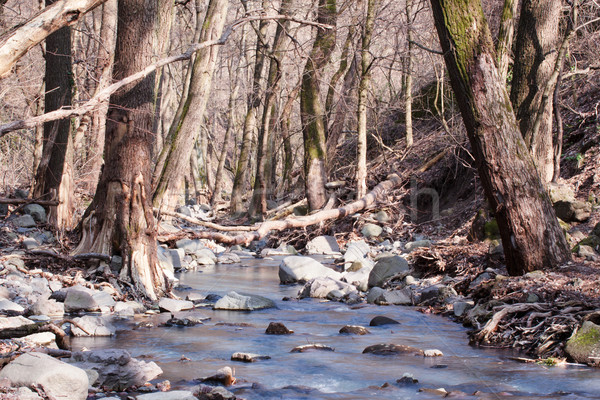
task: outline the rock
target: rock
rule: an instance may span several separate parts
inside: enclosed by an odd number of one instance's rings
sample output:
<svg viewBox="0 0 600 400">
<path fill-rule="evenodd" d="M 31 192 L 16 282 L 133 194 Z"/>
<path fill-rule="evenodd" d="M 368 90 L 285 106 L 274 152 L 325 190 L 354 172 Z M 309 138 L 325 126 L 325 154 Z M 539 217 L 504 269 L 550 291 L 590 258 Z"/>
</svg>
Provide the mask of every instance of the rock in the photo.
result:
<svg viewBox="0 0 600 400">
<path fill-rule="evenodd" d="M 396 383 L 402 385 L 410 385 L 418 383 L 418 380 L 414 378 L 414 376 L 412 374 L 408 373 L 404 373 L 402 377 L 396 380 Z"/>
<path fill-rule="evenodd" d="M 413 305 L 412 291 L 410 289 L 406 288 L 389 291 L 377 287 L 373 287 L 369 292 L 367 298 L 367 302 L 371 304 L 386 305 Z"/>
<path fill-rule="evenodd" d="M 588 246 L 596 250 L 600 250 L 600 236 L 597 236 L 593 234 L 589 236 L 580 240 L 576 246 L 572 249 L 573 252 L 577 252 L 578 254 L 580 246 Z"/>
<path fill-rule="evenodd" d="M 107 391 L 120 391 L 135 387 L 141 386 L 162 374 L 162 370 L 156 363 L 142 361 L 132 358 L 128 351 L 120 349 L 105 349 L 80 352 L 74 352 L 69 363 L 83 369 L 95 371 L 98 376 L 94 386 L 103 388 Z"/>
<path fill-rule="evenodd" d="M 77 367 L 65 363 L 45 354 L 40 353 L 30 352 L 22 355 L 5 366 L 0 372 L 0 378 L 5 378 L 11 381 L 14 386 L 21 386 L 34 387 L 39 385 L 44 390 L 46 394 L 56 399 L 65 400 L 84 400 L 87 398 L 89 381 L 85 371 Z"/>
<path fill-rule="evenodd" d="M 56 337 L 54 333 L 48 332 L 39 332 L 41 333 L 36 333 L 20 338 L 20 340 L 34 347 L 44 347 L 57 349 L 56 341 Z"/>
<path fill-rule="evenodd" d="M 34 333 L 37 329 L 36 323 L 29 319 L 22 316 L 16 316 L 12 317 L 0 317 L 0 337 L 10 337 L 17 336 L 19 333 L 21 337 L 23 333 Z"/>
<path fill-rule="evenodd" d="M 266 248 L 261 250 L 261 256 L 264 257 L 278 255 L 298 255 L 298 253 L 294 246 L 285 244 L 286 243 L 281 243 L 279 247 L 275 249 L 270 248 Z"/>
<path fill-rule="evenodd" d="M 348 271 L 356 271 L 366 266 L 369 270 L 373 268 L 374 263 L 368 256 L 370 249 L 369 245 L 365 242 L 361 240 L 362 241 L 356 241 L 350 242 L 348 246 L 344 255 L 344 269 Z"/>
<path fill-rule="evenodd" d="M 139 400 L 198 400 L 197 399 L 192 392 L 183 390 L 174 390 L 176 391 L 160 392 L 150 393 L 136 396 L 136 399 Z"/>
<path fill-rule="evenodd" d="M 205 249 L 206 247 L 203 242 L 199 240 L 185 239 L 179 239 L 175 244 L 178 249 L 183 249 L 186 255 L 187 254 L 193 254 L 198 251 L 202 249 Z"/>
<path fill-rule="evenodd" d="M 28 215 L 31 215 L 36 223 L 45 223 L 46 221 L 46 213 L 45 208 L 38 204 L 29 204 L 23 207 L 23 212 Z"/>
<path fill-rule="evenodd" d="M 228 252 L 222 254 L 218 256 L 217 261 L 220 264 L 236 264 L 241 262 L 241 260 L 240 256 L 234 253 Z"/>
<path fill-rule="evenodd" d="M 212 319 L 199 312 L 195 311 L 183 311 L 174 314 L 173 317 L 166 322 L 165 325 L 170 326 L 194 326 L 199 324 L 203 324 L 203 322 Z"/>
<path fill-rule="evenodd" d="M 216 264 L 218 259 L 217 258 L 213 251 L 207 248 L 197 250 L 194 254 L 194 255 L 196 262 L 200 265 L 212 265 Z"/>
<path fill-rule="evenodd" d="M 237 293 L 232 291 L 217 301 L 213 308 L 216 310 L 225 310 L 250 311 L 276 307 L 273 301 L 267 298 L 257 295 Z"/>
<path fill-rule="evenodd" d="M 339 332 L 341 334 L 350 334 L 361 335 L 370 334 L 370 331 L 364 327 L 356 325 L 347 325 L 343 327 L 342 327 Z"/>
<path fill-rule="evenodd" d="M 5 216 L 8 214 L 9 210 L 8 204 L 0 204 L 0 216 L 4 217 Z"/>
<path fill-rule="evenodd" d="M 22 242 L 22 246 L 27 250 L 32 250 L 37 248 L 41 245 L 40 244 L 36 239 L 32 238 L 25 238 Z"/>
<path fill-rule="evenodd" d="M 406 243 L 404 247 L 407 252 L 411 252 L 416 249 L 419 248 L 428 248 L 432 246 L 432 242 L 429 240 L 426 239 L 422 240 L 418 240 Z"/>
<path fill-rule="evenodd" d="M 388 317 L 382 316 L 376 316 L 371 320 L 369 325 L 372 326 L 381 326 L 393 324 L 399 324 L 401 323 L 397 321 Z"/>
<path fill-rule="evenodd" d="M 90 292 L 79 289 L 70 288 L 67 292 L 66 297 L 64 301 L 64 310 L 68 313 L 72 312 L 87 311 L 96 311 L 100 308 L 98 304 Z"/>
<path fill-rule="evenodd" d="M 381 210 L 374 215 L 374 219 L 382 223 L 388 222 L 390 219 L 389 215 L 385 212 L 385 211 Z"/>
<path fill-rule="evenodd" d="M 196 391 L 195 389 L 195 394 L 199 400 L 235 400 L 237 397 L 232 393 L 223 387 L 219 386 L 215 387 L 206 385 L 200 385 Z"/>
<path fill-rule="evenodd" d="M 252 353 L 248 353 L 236 352 L 231 356 L 231 360 L 233 361 L 237 361 L 249 363 L 255 362 L 261 360 L 266 360 L 271 359 L 271 357 L 266 355 L 261 355 Z"/>
<path fill-rule="evenodd" d="M 265 332 L 266 334 L 275 335 L 285 335 L 294 333 L 294 331 L 293 330 L 289 330 L 283 323 L 279 322 L 270 322 L 270 323 Z"/>
<path fill-rule="evenodd" d="M 436 285 L 428 287 L 421 292 L 421 296 L 418 302 L 422 304 L 425 303 L 437 303 L 435 302 L 444 303 L 450 299 L 457 296 L 456 291 L 452 288 L 448 286 L 440 285 Z"/>
<path fill-rule="evenodd" d="M 74 336 L 113 336 L 117 330 L 110 323 L 103 318 L 89 315 L 84 316 L 76 318 L 72 320 L 85 329 L 86 332 L 77 327 L 73 325 L 71 328 L 71 334 Z"/>
<path fill-rule="evenodd" d="M 575 200 L 575 195 L 573 190 L 571 186 L 564 184 L 562 184 L 551 182 L 546 185 L 551 202 L 554 203 L 561 201 L 571 201 Z"/>
<path fill-rule="evenodd" d="M 600 222 L 598 222 L 594 227 L 591 232 L 590 235 L 595 235 L 596 237 L 600 237 Z"/>
<path fill-rule="evenodd" d="M 586 260 L 591 261 L 595 261 L 599 259 L 598 255 L 591 246 L 583 245 L 580 244 L 579 247 L 578 254 L 580 257 L 584 257 Z"/>
<path fill-rule="evenodd" d="M 361 234 L 366 238 L 368 239 L 380 236 L 384 229 L 380 226 L 372 223 L 366 223 L 361 230 Z"/>
<path fill-rule="evenodd" d="M 158 252 L 157 254 L 160 265 L 164 270 L 168 270 L 172 272 L 178 271 L 182 269 L 182 260 L 185 255 L 184 251 L 181 249 L 166 249 L 161 246 L 158 246 Z"/>
<path fill-rule="evenodd" d="M 174 299 L 164 297 L 159 300 L 159 309 L 164 312 L 176 313 L 180 311 L 194 308 L 194 304 L 191 301 Z"/>
<path fill-rule="evenodd" d="M 304 298 L 308 297 L 315 298 L 326 298 L 331 291 L 337 290 L 341 291 L 344 296 L 357 290 L 353 285 L 332 278 L 326 277 L 324 278 L 314 278 L 307 282 L 299 292 L 299 297 Z"/>
<path fill-rule="evenodd" d="M 31 215 L 22 215 L 12 220 L 13 224 L 17 227 L 24 228 L 28 228 L 35 227 L 36 225 L 35 221 Z"/>
<path fill-rule="evenodd" d="M 379 258 L 369 275 L 368 284 L 369 287 L 382 286 L 390 278 L 394 276 L 406 276 L 411 271 L 407 261 L 399 256 L 395 255 L 393 256 L 387 256 Z"/>
<path fill-rule="evenodd" d="M 421 350 L 410 346 L 394 344 L 377 344 L 366 347 L 363 351 L 363 354 L 368 354 L 366 353 L 381 355 L 422 355 L 425 353 Z"/>
<path fill-rule="evenodd" d="M 116 302 L 113 298 L 111 294 L 109 292 L 102 290 L 98 290 L 100 291 L 95 291 L 92 295 L 93 299 L 95 300 L 99 307 L 107 307 L 111 308 L 115 306 Z"/>
<path fill-rule="evenodd" d="M 325 254 L 327 255 L 340 253 L 340 249 L 336 239 L 332 236 L 319 236 L 314 238 L 307 243 L 305 247 L 307 254 L 313 255 L 316 254 Z"/>
<path fill-rule="evenodd" d="M 290 352 L 294 353 L 299 352 L 305 352 L 310 350 L 327 351 L 335 351 L 335 349 L 329 346 L 322 344 L 304 344 L 306 345 L 302 345 L 294 347 Z"/>
<path fill-rule="evenodd" d="M 372 269 L 368 267 L 363 267 L 356 271 L 351 271 L 349 270 L 343 273 L 341 280 L 355 286 L 359 290 L 364 292 L 368 290 L 368 283 L 369 275 Z"/>
<path fill-rule="evenodd" d="M 576 200 L 572 201 L 561 201 L 563 200 L 557 202 L 553 204 L 556 214 L 556 216 L 566 222 L 583 222 L 589 219 L 591 215 L 592 210 L 592 206 L 590 203 Z"/>
<path fill-rule="evenodd" d="M 309 257 L 295 256 L 290 256 L 283 259 L 283 260 L 279 267 L 279 279 L 282 284 L 301 282 L 306 282 L 312 279 L 322 277 L 329 277 L 340 280 L 341 274 L 327 267 L 315 260 Z"/>
<path fill-rule="evenodd" d="M 575 362 L 593 365 L 599 365 L 600 349 L 600 326 L 590 321 L 585 321 L 575 334 L 567 341 L 565 351 Z"/>
<path fill-rule="evenodd" d="M 115 316 L 122 318 L 131 318 L 135 316 L 135 311 L 133 307 L 125 302 L 117 302 L 114 307 L 113 311 Z"/>
<path fill-rule="evenodd" d="M 22 306 L 7 299 L 2 298 L 4 299 L 0 299 L 0 314 L 14 316 L 23 314 L 25 310 Z"/>
<path fill-rule="evenodd" d="M 214 382 L 225 386 L 229 386 L 235 383 L 235 379 L 233 375 L 233 369 L 229 365 L 218 370 L 215 375 L 205 378 L 200 379 L 203 382 Z"/>
<path fill-rule="evenodd" d="M 180 232 L 180 229 L 169 223 L 165 221 L 161 221 L 159 224 L 159 231 L 162 232 L 169 234 L 172 234 Z"/>
<path fill-rule="evenodd" d="M 424 357 L 439 357 L 443 356 L 443 354 L 440 350 L 436 349 L 428 349 L 423 352 Z"/>
<path fill-rule="evenodd" d="M 453 305 L 453 312 L 455 316 L 460 317 L 462 316 L 472 308 L 474 307 L 474 303 L 471 299 L 470 301 L 456 301 Z"/>
</svg>

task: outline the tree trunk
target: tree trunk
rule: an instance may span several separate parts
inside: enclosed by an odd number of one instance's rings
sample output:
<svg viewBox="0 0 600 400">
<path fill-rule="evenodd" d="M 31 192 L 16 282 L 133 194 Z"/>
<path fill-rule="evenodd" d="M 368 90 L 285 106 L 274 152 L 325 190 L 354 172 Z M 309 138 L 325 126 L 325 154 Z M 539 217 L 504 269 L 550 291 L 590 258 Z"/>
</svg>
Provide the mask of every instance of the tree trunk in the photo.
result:
<svg viewBox="0 0 600 400">
<path fill-rule="evenodd" d="M 514 29 L 518 8 L 519 1 L 517 0 L 505 0 L 501 17 L 500 27 L 498 37 L 498 41 L 496 46 L 498 70 L 502 81 L 506 82 L 510 63 L 513 43 Z"/>
<path fill-rule="evenodd" d="M 176 187 L 181 181 L 188 167 L 191 154 L 199 133 L 199 127 L 203 125 L 204 114 L 211 88 L 212 77 L 216 63 L 219 49 L 217 46 L 212 46 L 199 51 L 195 58 L 188 96 L 182 99 L 185 103 L 180 117 L 173 122 L 169 135 L 171 144 L 165 147 L 162 153 L 167 153 L 164 164 L 161 169 L 154 170 L 155 188 L 153 202 L 156 207 L 160 206 L 167 191 Z M 227 0 L 211 0 L 202 27 L 202 32 L 200 36 L 200 42 L 219 39 L 222 33 L 229 3 Z"/>
<path fill-rule="evenodd" d="M 320 97 L 321 76 L 325 67 L 328 63 L 335 46 L 336 36 L 336 29 L 329 29 L 317 28 L 317 35 L 304 70 L 300 96 L 300 104 L 303 136 L 304 140 L 304 163 L 306 196 L 311 210 L 319 209 L 325 204 L 326 200 L 325 184 L 327 180 L 326 171 L 326 145 L 324 119 L 324 109 Z M 330 25 L 335 27 L 337 18 L 336 0 L 319 0 L 317 19 L 319 23 Z"/>
<path fill-rule="evenodd" d="M 292 186 L 292 177 L 291 173 L 294 165 L 294 153 L 291 138 L 290 125 L 291 127 L 291 116 L 293 108 L 293 105 L 300 91 L 300 85 L 297 85 L 289 94 L 281 112 L 280 123 L 280 127 L 284 152 L 282 174 L 282 185 L 284 193 L 289 193 Z"/>
<path fill-rule="evenodd" d="M 481 7 L 481 0 L 431 0 L 435 23 L 445 57 L 446 63 L 475 157 L 485 194 L 497 220 L 502 240 L 508 273 L 512 275 L 519 275 L 530 271 L 558 266 L 570 259 L 570 252 L 548 196 L 538 175 L 531 157 L 520 134 L 504 83 L 501 79 L 495 65 L 495 55 L 491 35 Z"/>
<path fill-rule="evenodd" d="M 406 0 L 407 35 L 407 47 L 405 79 L 405 92 L 404 96 L 405 110 L 406 145 L 409 149 L 413 144 L 413 131 L 412 108 L 413 97 L 412 94 L 412 71 L 413 63 L 414 43 L 413 21 L 414 23 L 413 8 L 413 0 Z"/>
<path fill-rule="evenodd" d="M 352 47 L 354 39 L 355 27 L 353 24 L 348 27 L 348 33 L 340 57 L 340 63 L 338 68 L 330 80 L 325 103 L 325 120 L 324 124 L 326 128 L 327 147 L 329 148 L 329 132 L 330 121 L 335 105 L 334 100 L 338 92 L 337 87 L 339 80 L 343 78 L 347 72 L 352 60 L 354 59 L 354 51 Z M 340 102 L 344 96 L 343 90 L 339 96 Z M 329 157 L 334 155 L 328 152 L 327 155 Z"/>
<path fill-rule="evenodd" d="M 59 206 L 49 206 L 48 222 L 57 229 L 64 230 L 71 228 L 74 205 L 72 163 L 73 159 L 72 144 L 70 139 L 71 123 L 69 119 L 44 123 L 44 143 L 41 161 L 37 169 L 36 180 L 33 192 L 33 197 L 38 198 L 44 197 L 60 201 Z M 72 102 L 73 79 L 71 49 L 71 29 L 67 26 L 56 31 L 46 39 L 46 76 L 45 112 L 53 111 L 65 106 L 70 106 Z M 46 6 L 50 6 L 55 0 L 46 0 Z"/>
<path fill-rule="evenodd" d="M 526 144 L 532 154 L 542 181 L 547 184 L 552 178 L 553 173 L 552 114 L 552 99 L 548 102 L 543 110 L 543 118 L 538 130 L 534 136 L 534 127 L 538 112 L 542 106 L 542 95 L 556 64 L 557 52 L 559 45 L 559 24 L 562 8 L 562 0 L 523 0 L 519 22 L 516 41 L 512 83 L 510 96 L 520 129 Z"/>
<path fill-rule="evenodd" d="M 74 253 L 89 253 L 116 254 L 122 257 L 123 263 L 119 278 L 132 282 L 136 290 L 147 298 L 154 300 L 164 294 L 167 288 L 163 272 L 157 261 L 156 230 L 151 201 L 151 169 L 154 135 L 152 131 L 155 105 L 156 76 L 154 72 L 136 84 L 130 84 L 111 96 L 107 123 L 105 149 L 105 164 L 94 199 L 84 216 L 81 229 L 82 238 Z M 155 51 L 153 37 L 156 27 L 157 0 L 120 0 L 118 12 L 118 32 L 115 57 L 114 79 L 119 80 L 150 65 Z"/>
</svg>

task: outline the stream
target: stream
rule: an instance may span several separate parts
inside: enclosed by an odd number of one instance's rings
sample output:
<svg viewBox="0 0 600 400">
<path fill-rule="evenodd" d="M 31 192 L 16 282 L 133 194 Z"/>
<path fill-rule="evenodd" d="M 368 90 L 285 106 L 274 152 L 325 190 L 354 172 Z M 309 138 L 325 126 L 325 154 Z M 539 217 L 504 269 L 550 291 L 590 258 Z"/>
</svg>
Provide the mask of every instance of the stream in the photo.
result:
<svg viewBox="0 0 600 400">
<path fill-rule="evenodd" d="M 180 286 L 188 289 L 176 291 L 183 299 L 190 292 L 224 295 L 232 290 L 264 296 L 274 300 L 278 308 L 249 312 L 215 311 L 210 308 L 197 309 L 211 319 L 203 324 L 191 327 L 133 328 L 136 321 L 165 318 L 160 316 L 140 317 L 133 321 L 114 321 L 118 328 L 117 335 L 110 338 L 74 338 L 72 342 L 74 351 L 84 347 L 91 349 L 114 348 L 126 349 L 135 357 L 155 361 L 164 371 L 157 381 L 168 379 L 174 388 L 188 388 L 194 385 L 194 379 L 211 375 L 224 366 L 233 366 L 238 381 L 230 390 L 240 397 L 247 399 L 441 399 L 439 394 L 419 392 L 420 388 L 444 388 L 448 391 L 460 391 L 478 395 L 457 398 L 508 399 L 600 399 L 600 370 L 578 366 L 549 367 L 535 364 L 524 364 L 509 359 L 519 354 L 506 350 L 489 350 L 469 346 L 466 329 L 444 317 L 420 313 L 411 307 L 364 305 L 351 305 L 314 299 L 282 301 L 283 297 L 295 297 L 301 285 L 279 285 L 278 268 L 280 257 L 271 260 L 243 259 L 242 264 L 218 265 L 179 274 Z M 362 355 L 363 348 L 378 343 L 396 343 L 427 349 L 440 349 L 444 357 Z M 234 351 L 269 355 L 271 359 L 248 364 L 229 360 Z M 290 335 L 265 335 L 265 329 L 272 321 L 281 322 L 296 333 Z M 312 351 L 301 353 L 289 353 L 294 346 L 317 343 L 334 347 L 335 351 Z M 367 326 L 371 333 L 363 336 L 338 334 L 343 325 Z M 400 325 L 368 327 L 370 320 L 377 315 L 384 315 L 399 321 Z M 394 383 L 406 373 L 411 374 L 419 383 L 404 385 Z M 190 361 L 180 361 L 184 354 Z M 387 382 L 389 386 L 381 388 Z"/>
</svg>

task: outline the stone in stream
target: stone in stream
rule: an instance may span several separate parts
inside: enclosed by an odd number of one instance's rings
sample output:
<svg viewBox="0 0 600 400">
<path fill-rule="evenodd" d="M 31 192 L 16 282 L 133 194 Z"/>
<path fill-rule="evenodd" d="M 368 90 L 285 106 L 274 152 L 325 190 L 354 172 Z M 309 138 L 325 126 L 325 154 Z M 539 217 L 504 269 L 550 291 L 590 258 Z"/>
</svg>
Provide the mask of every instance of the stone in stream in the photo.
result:
<svg viewBox="0 0 600 400">
<path fill-rule="evenodd" d="M 582 326 L 578 330 L 567 342 L 565 350 L 568 355 L 576 362 L 592 365 L 599 365 L 600 355 L 600 326 L 588 320 L 584 322 Z"/>
<path fill-rule="evenodd" d="M 272 358 L 270 356 L 251 353 L 236 352 L 231 356 L 231 360 L 233 361 L 237 361 L 249 363 L 255 362 L 261 360 L 267 360 Z"/>
<path fill-rule="evenodd" d="M 373 268 L 370 272 L 368 282 L 368 287 L 382 286 L 390 278 L 394 276 L 399 276 L 404 277 L 410 273 L 410 268 L 407 261 L 403 258 L 396 255 L 384 256 L 379 258 Z"/>
<path fill-rule="evenodd" d="M 116 331 L 115 327 L 102 317 L 98 317 L 89 315 L 83 316 L 72 320 L 85 330 L 85 332 L 77 326 L 72 325 L 71 330 L 71 334 L 76 337 L 87 336 L 111 336 L 115 335 Z"/>
<path fill-rule="evenodd" d="M 218 256 L 217 261 L 220 264 L 234 264 L 242 262 L 240 256 L 234 253 L 230 252 L 225 252 L 227 253 L 223 253 Z"/>
<path fill-rule="evenodd" d="M 89 383 L 88 376 L 84 370 L 61 361 L 45 354 L 34 352 L 30 352 L 22 355 L 12 361 L 0 371 L 0 378 L 8 379 L 14 386 L 24 386 L 31 387 L 40 386 L 45 392 L 45 393 L 53 398 L 64 400 L 86 400 L 88 393 L 88 389 Z"/>
<path fill-rule="evenodd" d="M 22 316 L 16 316 L 14 317 L 0 317 L 0 336 L 5 337 L 13 337 L 13 336 L 36 332 L 37 328 L 36 323 L 29 319 Z"/>
<path fill-rule="evenodd" d="M 391 344 L 377 344 L 366 347 L 363 351 L 363 354 L 368 354 L 366 353 L 381 355 L 424 355 L 423 350 L 409 346 L 405 345 Z"/>
<path fill-rule="evenodd" d="M 367 239 L 380 236 L 383 231 L 382 227 L 376 224 L 370 223 L 368 223 L 363 226 L 361 233 Z"/>
<path fill-rule="evenodd" d="M 378 287 L 372 287 L 367 296 L 367 301 L 369 304 L 388 305 L 413 305 L 412 291 L 407 288 L 389 291 Z"/>
<path fill-rule="evenodd" d="M 352 334 L 361 335 L 370 334 L 371 332 L 367 329 L 364 327 L 356 325 L 347 325 L 343 327 L 342 327 L 339 332 L 341 334 Z"/>
<path fill-rule="evenodd" d="M 175 391 L 161 392 L 150 393 L 136 396 L 136 400 L 197 400 L 197 398 L 192 392 L 183 390 L 177 390 Z"/>
<path fill-rule="evenodd" d="M 172 318 L 165 322 L 164 326 L 193 326 L 205 323 L 203 322 L 212 319 L 199 312 L 195 311 L 183 311 L 174 314 Z"/>
<path fill-rule="evenodd" d="M 402 385 L 411 385 L 416 384 L 420 381 L 416 380 L 413 375 L 409 373 L 404 373 L 402 377 L 396 380 L 396 383 Z"/>
<path fill-rule="evenodd" d="M 232 291 L 217 301 L 213 307 L 216 310 L 251 311 L 275 307 L 275 303 L 269 299 L 261 296 L 250 294 L 239 293 Z"/>
<path fill-rule="evenodd" d="M 322 277 L 330 277 L 339 280 L 342 275 L 338 272 L 325 266 L 319 262 L 309 257 L 297 256 L 290 256 L 283 259 L 283 260 L 279 267 L 279 279 L 282 284 L 301 282 L 306 282 L 312 279 Z"/>
<path fill-rule="evenodd" d="M 312 255 L 322 254 L 327 255 L 336 254 L 340 253 L 340 249 L 336 239 L 332 236 L 319 236 L 314 238 L 307 243 L 305 247 L 307 254 Z"/>
<path fill-rule="evenodd" d="M 346 271 L 342 275 L 342 281 L 343 281 L 355 286 L 359 290 L 364 292 L 368 290 L 368 281 L 370 272 L 373 267 L 362 266 L 363 264 L 358 261 L 354 261 L 352 265 L 353 266 L 358 263 L 361 267 L 355 271 L 351 270 L 352 267 Z M 365 259 L 371 262 L 371 260 Z"/>
<path fill-rule="evenodd" d="M 216 387 L 207 385 L 199 385 L 194 391 L 196 397 L 200 400 L 235 400 L 237 397 L 232 393 L 223 387 L 219 386 Z"/>
<path fill-rule="evenodd" d="M 393 324 L 400 324 L 400 322 L 385 316 L 376 316 L 371 320 L 369 325 L 372 326 L 381 326 Z"/>
<path fill-rule="evenodd" d="M 235 383 L 236 380 L 234 376 L 233 369 L 229 365 L 218 370 L 215 375 L 200 379 L 201 382 L 217 383 L 225 386 L 229 386 Z"/>
<path fill-rule="evenodd" d="M 174 299 L 164 297 L 159 300 L 159 309 L 164 312 L 175 313 L 184 310 L 188 310 L 194 308 L 194 304 L 191 301 Z"/>
<path fill-rule="evenodd" d="M 12 316 L 21 315 L 23 314 L 25 310 L 22 306 L 7 299 L 3 298 L 1 299 L 0 300 L 0 314 L 8 315 Z"/>
<path fill-rule="evenodd" d="M 312 279 L 305 284 L 303 288 L 299 292 L 299 297 L 304 298 L 308 297 L 315 298 L 327 298 L 332 291 L 340 291 L 342 295 L 341 297 L 357 291 L 356 287 L 352 285 L 329 277 L 319 278 Z"/>
<path fill-rule="evenodd" d="M 436 349 L 428 349 L 423 352 L 424 357 L 442 357 L 443 355 L 443 354 L 440 350 Z"/>
<path fill-rule="evenodd" d="M 94 298 L 91 290 L 81 287 L 74 287 L 68 289 L 66 293 L 66 297 L 64 301 L 64 309 L 66 313 L 85 311 L 89 312 L 98 310 L 99 306 L 97 302 Z"/>
<path fill-rule="evenodd" d="M 289 330 L 283 323 L 279 322 L 271 322 L 267 328 L 265 332 L 266 334 L 275 335 L 286 335 L 294 333 L 294 331 L 293 330 Z"/>
<path fill-rule="evenodd" d="M 307 345 L 302 345 L 294 347 L 290 352 L 294 353 L 297 352 L 305 352 L 310 350 L 329 351 L 335 351 L 335 349 L 329 346 L 322 344 L 305 344 Z"/>
</svg>

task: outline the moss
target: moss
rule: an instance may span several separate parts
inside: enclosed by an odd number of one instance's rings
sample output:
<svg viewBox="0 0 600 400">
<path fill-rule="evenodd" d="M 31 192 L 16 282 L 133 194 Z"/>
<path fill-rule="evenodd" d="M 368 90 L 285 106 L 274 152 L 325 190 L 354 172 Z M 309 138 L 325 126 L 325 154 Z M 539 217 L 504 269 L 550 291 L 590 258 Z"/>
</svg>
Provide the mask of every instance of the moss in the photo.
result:
<svg viewBox="0 0 600 400">
<path fill-rule="evenodd" d="M 578 332 L 577 335 L 568 341 L 569 345 L 574 345 L 580 347 L 588 347 L 596 345 L 600 342 L 600 331 L 599 331 L 593 327 L 590 327 L 584 331 L 586 332 Z"/>
<path fill-rule="evenodd" d="M 490 221 L 486 222 L 484 226 L 485 238 L 490 239 L 498 239 L 500 236 L 498 224 L 496 220 L 497 219 L 491 219 Z"/>
<path fill-rule="evenodd" d="M 597 236 L 592 234 L 586 238 L 580 241 L 577 245 L 573 247 L 572 251 L 573 253 L 577 253 L 578 252 L 581 245 L 584 245 L 589 246 L 595 249 L 596 249 L 600 248 L 600 237 Z"/>
</svg>

